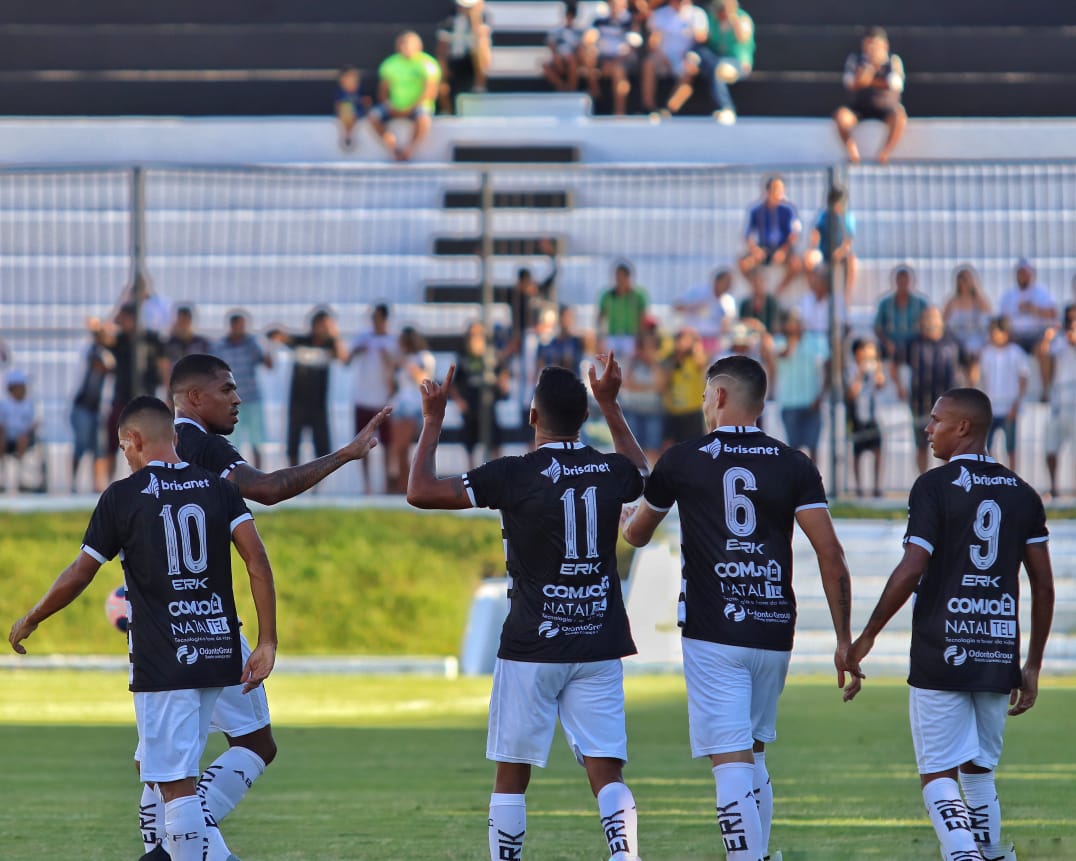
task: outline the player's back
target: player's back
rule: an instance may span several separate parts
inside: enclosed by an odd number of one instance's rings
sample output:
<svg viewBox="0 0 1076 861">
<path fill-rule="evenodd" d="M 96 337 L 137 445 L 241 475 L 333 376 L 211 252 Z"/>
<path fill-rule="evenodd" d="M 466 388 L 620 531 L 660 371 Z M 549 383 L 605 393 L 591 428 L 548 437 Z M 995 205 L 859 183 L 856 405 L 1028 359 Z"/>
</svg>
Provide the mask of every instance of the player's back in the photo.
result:
<svg viewBox="0 0 1076 861">
<path fill-rule="evenodd" d="M 678 503 L 681 528 L 682 571 L 686 582 L 686 617 L 683 636 L 729 644 L 782 650 L 791 649 L 795 616 L 791 540 L 797 510 L 828 506 L 818 471 L 807 456 L 755 428 L 722 427 L 698 439 L 674 446 L 661 457 L 647 485 L 647 503 L 662 511 Z"/>
<path fill-rule="evenodd" d="M 926 572 L 918 584 L 913 619 L 910 683 L 918 687 L 949 690 L 984 690 L 1007 691 L 1019 684 L 1019 572 L 1028 544 L 1047 540 L 1044 508 L 1038 494 L 1025 481 L 992 459 L 981 455 L 957 455 L 946 464 L 919 476 L 909 498 L 910 517 L 905 541 L 924 547 L 931 555 Z"/>
</svg>

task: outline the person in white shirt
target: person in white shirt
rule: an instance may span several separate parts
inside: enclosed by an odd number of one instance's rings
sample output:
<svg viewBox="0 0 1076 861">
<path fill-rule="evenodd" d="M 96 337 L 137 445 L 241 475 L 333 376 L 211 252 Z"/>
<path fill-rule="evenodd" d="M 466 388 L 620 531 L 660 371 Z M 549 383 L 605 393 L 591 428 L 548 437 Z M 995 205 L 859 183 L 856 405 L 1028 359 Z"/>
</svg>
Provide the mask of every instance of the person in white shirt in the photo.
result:
<svg viewBox="0 0 1076 861">
<path fill-rule="evenodd" d="M 1017 437 L 1017 419 L 1023 399 L 1026 393 L 1030 371 L 1029 357 L 1019 346 L 1011 342 L 1009 333 L 1010 323 L 1006 317 L 995 317 L 989 322 L 989 341 L 981 350 L 977 364 L 972 368 L 972 383 L 987 394 L 990 399 L 993 418 L 987 438 L 988 448 L 999 430 L 1003 431 L 1010 470 L 1017 471 L 1016 445 Z"/>
<path fill-rule="evenodd" d="M 999 314 L 1010 319 L 1012 340 L 1029 354 L 1033 354 L 1037 345 L 1048 327 L 1057 320 L 1057 305 L 1048 289 L 1035 279 L 1035 270 L 1028 258 L 1021 258 L 1017 263 L 1015 275 L 1016 285 L 1002 295 L 999 305 Z"/>
<path fill-rule="evenodd" d="M 713 276 L 712 285 L 700 285 L 690 290 L 674 303 L 674 310 L 684 315 L 683 325 L 697 330 L 702 340 L 703 347 L 709 357 L 715 356 L 720 347 L 722 335 L 729 331 L 738 314 L 736 301 L 731 293 L 732 283 L 732 272 L 727 269 L 718 269 Z"/>
<path fill-rule="evenodd" d="M 37 406 L 28 395 L 28 376 L 22 371 L 14 368 L 7 376 L 7 389 L 9 397 L 0 402 L 0 467 L 2 467 L 6 455 L 12 455 L 20 462 L 35 441 L 35 434 L 39 424 L 39 419 Z M 0 469 L 0 482 L 3 482 L 4 474 Z"/>
<path fill-rule="evenodd" d="M 697 44 L 706 42 L 709 34 L 709 26 L 704 10 L 696 6 L 689 0 L 669 0 L 666 4 L 652 12 L 648 20 L 649 37 L 647 57 L 642 61 L 640 79 L 642 109 L 649 113 L 656 109 L 656 83 L 659 75 L 676 77 L 682 83 L 690 82 L 698 74 L 700 62 L 698 54 L 693 50 Z"/>
<path fill-rule="evenodd" d="M 1050 486 L 1050 496 L 1056 498 L 1058 490 L 1056 480 L 1058 454 L 1064 442 L 1076 438 L 1076 316 L 1067 318 L 1067 328 L 1063 337 L 1055 338 L 1047 355 L 1047 360 L 1044 366 L 1044 376 L 1049 394 L 1051 413 L 1047 426 L 1046 457 Z"/>
<path fill-rule="evenodd" d="M 371 314 L 371 329 L 356 336 L 351 345 L 349 360 L 353 375 L 352 387 L 355 419 L 356 434 L 389 402 L 395 390 L 394 377 L 398 343 L 398 336 L 389 331 L 389 307 L 385 304 L 377 304 Z M 380 441 L 387 451 L 391 449 L 392 429 L 391 419 L 386 419 L 378 430 Z M 368 495 L 374 491 L 368 457 L 359 461 L 364 481 L 364 490 Z"/>
</svg>

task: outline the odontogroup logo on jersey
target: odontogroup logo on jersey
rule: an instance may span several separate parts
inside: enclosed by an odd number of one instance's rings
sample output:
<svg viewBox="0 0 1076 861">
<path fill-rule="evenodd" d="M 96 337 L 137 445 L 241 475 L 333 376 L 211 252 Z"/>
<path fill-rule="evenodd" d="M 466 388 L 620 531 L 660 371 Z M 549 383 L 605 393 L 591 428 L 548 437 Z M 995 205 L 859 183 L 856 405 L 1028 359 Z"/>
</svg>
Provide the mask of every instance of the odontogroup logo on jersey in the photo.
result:
<svg viewBox="0 0 1076 861">
<path fill-rule="evenodd" d="M 550 639 L 557 636 L 560 632 L 560 628 L 550 621 L 543 621 L 539 626 L 538 631 L 539 635 L 545 638 Z"/>
<path fill-rule="evenodd" d="M 197 647 L 186 645 L 181 645 L 176 652 L 177 661 L 182 664 L 191 665 L 195 663 L 199 657 L 199 653 Z"/>
<path fill-rule="evenodd" d="M 728 620 L 735 622 L 741 622 L 745 620 L 747 613 L 744 607 L 730 602 L 725 604 L 724 615 Z"/>
<path fill-rule="evenodd" d="M 949 647 L 944 651 L 943 656 L 944 661 L 951 666 L 958 667 L 962 666 L 966 661 L 968 657 L 968 651 L 961 646 L 954 645 Z"/>
</svg>

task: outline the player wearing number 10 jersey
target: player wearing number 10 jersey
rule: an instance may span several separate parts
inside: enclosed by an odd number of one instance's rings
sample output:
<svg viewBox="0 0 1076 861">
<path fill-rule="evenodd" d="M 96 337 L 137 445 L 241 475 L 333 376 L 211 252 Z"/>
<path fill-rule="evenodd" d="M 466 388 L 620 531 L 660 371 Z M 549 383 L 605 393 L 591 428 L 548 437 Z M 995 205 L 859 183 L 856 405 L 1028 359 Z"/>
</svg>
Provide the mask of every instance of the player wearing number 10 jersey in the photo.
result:
<svg viewBox="0 0 1076 861">
<path fill-rule="evenodd" d="M 529 418 L 535 429 L 536 450 L 523 456 L 499 458 L 461 476 L 438 479 L 433 466 L 452 369 L 442 385 L 423 381 L 423 425 L 409 478 L 408 501 L 419 507 L 449 509 L 485 507 L 501 510 L 509 579 L 510 611 L 503 627 L 491 695 L 487 757 L 498 764 L 489 814 L 489 848 L 492 861 L 521 859 L 526 828 L 525 793 L 533 766 L 545 767 L 558 716 L 578 762 L 586 769 L 612 859 L 637 861 L 635 802 L 621 775 L 627 756 L 621 658 L 635 652 L 623 603 L 615 551 L 622 505 L 639 497 L 648 465 L 616 402 L 621 373 L 611 355 L 600 380 L 591 368 L 591 389 L 610 428 L 617 454 L 604 454 L 577 441 L 587 413 L 587 393 L 574 373 L 559 367 L 544 368 L 536 387 Z"/>
<path fill-rule="evenodd" d="M 222 688 L 242 683 L 247 692 L 258 686 L 273 668 L 276 650 L 275 603 L 272 571 L 250 513 L 234 485 L 205 470 L 181 461 L 173 448 L 172 412 L 157 398 L 141 397 L 127 405 L 119 418 L 119 444 L 134 474 L 111 485 L 101 497 L 89 523 L 80 553 L 33 610 L 14 625 L 9 639 L 16 651 L 41 621 L 69 604 L 84 590 L 103 563 L 119 554 L 130 604 L 130 679 L 139 737 L 141 780 L 158 785 L 165 802 L 165 835 L 173 861 L 229 861 L 233 858 L 194 788 L 213 710 Z M 242 659 L 231 577 L 231 545 L 233 540 L 247 566 L 258 618 L 258 644 L 247 660 Z"/>
<path fill-rule="evenodd" d="M 755 425 L 764 405 L 767 378 L 761 365 L 747 356 L 731 356 L 716 361 L 708 370 L 702 408 L 710 434 L 670 448 L 659 460 L 647 485 L 643 504 L 623 530 L 627 542 L 643 546 L 674 503 L 679 505 L 682 565 L 681 620 L 692 754 L 710 758 L 716 786 L 718 821 L 726 856 L 734 861 L 756 861 L 767 856 L 774 800 L 765 761 L 765 743 L 776 740 L 776 709 L 789 664 L 796 613 L 792 579 L 792 533 L 798 522 L 815 550 L 837 637 L 835 662 L 841 687 L 847 670 L 858 676 L 858 668 L 845 661 L 849 642 L 850 580 L 842 549 L 832 527 L 821 479 L 812 462 L 803 454 L 762 433 Z"/>
<path fill-rule="evenodd" d="M 925 804 L 947 861 L 1015 861 L 1015 848 L 1001 843 L 1001 815 L 993 774 L 1001 753 L 1006 714 L 1019 715 L 1031 708 L 1037 697 L 1038 676 L 1052 617 L 1053 590 L 1044 507 L 1037 493 L 1025 482 L 988 456 L 986 444 L 992 419 L 989 397 L 977 389 L 961 388 L 948 390 L 935 403 L 925 430 L 936 457 L 949 462 L 920 476 L 911 490 L 904 556 L 891 576 L 862 635 L 849 650 L 855 660 L 864 659 L 884 625 L 915 591 L 909 680 L 912 735 Z M 1026 568 L 1031 586 L 1031 630 L 1026 661 L 1021 670 L 1018 605 L 1020 564 Z"/>
</svg>

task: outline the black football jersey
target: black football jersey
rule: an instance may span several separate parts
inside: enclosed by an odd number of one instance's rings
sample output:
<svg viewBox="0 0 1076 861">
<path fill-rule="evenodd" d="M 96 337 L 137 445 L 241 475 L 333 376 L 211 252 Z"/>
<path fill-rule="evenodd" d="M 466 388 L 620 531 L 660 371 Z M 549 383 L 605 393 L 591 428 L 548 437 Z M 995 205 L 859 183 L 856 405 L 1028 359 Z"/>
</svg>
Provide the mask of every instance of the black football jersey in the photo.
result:
<svg viewBox="0 0 1076 861">
<path fill-rule="evenodd" d="M 222 435 L 207 432 L 203 427 L 191 419 L 181 418 L 176 420 L 177 453 L 184 461 L 208 470 L 225 479 L 237 465 L 247 462 L 236 448 Z"/>
<path fill-rule="evenodd" d="M 828 507 L 820 475 L 809 457 L 752 427 L 721 427 L 706 436 L 671 447 L 659 460 L 646 486 L 646 504 L 658 511 L 666 511 L 678 503 L 681 528 L 682 604 L 682 636 L 722 644 L 785 651 L 792 649 L 796 610 L 792 579 L 792 539 L 795 516 L 799 510 Z"/>
<path fill-rule="evenodd" d="M 252 516 L 235 485 L 202 468 L 185 463 L 169 464 L 155 461 L 134 474 L 111 485 L 100 498 L 85 534 L 82 550 L 102 563 L 117 555 L 121 558 L 130 611 L 129 643 L 132 691 L 156 691 L 230 686 L 239 683 L 242 667 L 239 630 L 231 579 L 231 537 L 234 529 Z"/>
<path fill-rule="evenodd" d="M 905 540 L 923 547 L 930 555 L 929 564 L 917 587 L 914 606 L 909 685 L 938 690 L 1007 692 L 1020 685 L 1019 574 L 1027 544 L 1048 541 L 1044 507 L 1039 496 L 1027 483 L 988 456 L 958 455 L 946 464 L 925 473 L 914 484 L 909 497 L 909 521 Z"/>
<path fill-rule="evenodd" d="M 616 546 L 622 505 L 639 497 L 644 483 L 638 468 L 620 454 L 605 454 L 580 443 L 549 443 L 524 456 L 499 458 L 462 476 L 473 505 L 501 510 L 511 608 L 502 629 L 499 658 L 532 662 L 567 663 L 613 659 L 636 653 L 624 606 L 616 558 Z"/>
</svg>

